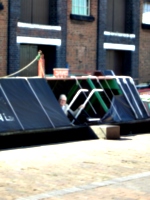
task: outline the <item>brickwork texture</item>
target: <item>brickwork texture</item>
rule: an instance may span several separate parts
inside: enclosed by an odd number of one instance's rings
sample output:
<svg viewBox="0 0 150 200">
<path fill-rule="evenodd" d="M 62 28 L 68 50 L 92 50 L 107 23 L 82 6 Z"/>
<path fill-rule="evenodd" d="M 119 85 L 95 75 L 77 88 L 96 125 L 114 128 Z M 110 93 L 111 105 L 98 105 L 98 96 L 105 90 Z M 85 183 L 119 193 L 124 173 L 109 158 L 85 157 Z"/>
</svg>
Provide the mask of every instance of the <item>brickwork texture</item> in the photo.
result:
<svg viewBox="0 0 150 200">
<path fill-rule="evenodd" d="M 96 69 L 96 63 L 97 43 L 97 11 L 98 1 L 96 0 L 92 0 L 90 6 L 91 10 L 91 14 L 95 19 L 95 20 L 91 22 L 87 21 L 82 21 L 70 19 L 72 0 L 68 0 L 67 17 L 67 61 L 70 67 L 71 71 L 79 71 L 77 72 L 84 71 L 90 71 L 94 69 Z"/>
<path fill-rule="evenodd" d="M 7 0 L 3 0 L 2 4 L 4 9 L 0 10 L 0 76 L 5 76 L 7 73 L 7 28 L 8 28 L 7 26 L 8 22 L 7 24 L 8 18 L 8 2 Z"/>
</svg>

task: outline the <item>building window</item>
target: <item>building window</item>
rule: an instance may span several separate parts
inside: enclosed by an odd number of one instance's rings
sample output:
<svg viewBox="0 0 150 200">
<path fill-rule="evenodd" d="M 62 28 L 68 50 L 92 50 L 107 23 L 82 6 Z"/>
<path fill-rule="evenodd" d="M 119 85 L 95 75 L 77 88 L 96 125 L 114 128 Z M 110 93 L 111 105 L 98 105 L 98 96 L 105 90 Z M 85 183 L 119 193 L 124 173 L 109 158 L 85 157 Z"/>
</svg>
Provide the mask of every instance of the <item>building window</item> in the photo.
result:
<svg viewBox="0 0 150 200">
<path fill-rule="evenodd" d="M 143 9 L 142 22 L 142 24 L 145 24 L 150 25 L 150 0 L 144 0 Z"/>
<path fill-rule="evenodd" d="M 72 0 L 72 14 L 77 15 L 89 16 L 90 14 L 90 0 Z"/>
</svg>

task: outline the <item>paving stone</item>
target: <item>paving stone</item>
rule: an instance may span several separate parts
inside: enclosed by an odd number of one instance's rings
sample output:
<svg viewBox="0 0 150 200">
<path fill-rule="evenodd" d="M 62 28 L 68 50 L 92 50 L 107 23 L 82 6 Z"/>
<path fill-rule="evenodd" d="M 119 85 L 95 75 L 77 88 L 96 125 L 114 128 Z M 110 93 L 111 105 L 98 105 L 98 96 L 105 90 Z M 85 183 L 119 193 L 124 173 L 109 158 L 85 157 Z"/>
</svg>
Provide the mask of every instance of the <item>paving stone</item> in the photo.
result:
<svg viewBox="0 0 150 200">
<path fill-rule="evenodd" d="M 119 140 L 92 140 L 54 144 L 42 146 L 10 150 L 6 150 L 0 151 L 0 200 L 78 200 L 92 200 L 108 199 L 123 200 L 150 200 L 150 149 L 150 134 L 138 134 L 140 135 L 121 136 Z"/>
</svg>

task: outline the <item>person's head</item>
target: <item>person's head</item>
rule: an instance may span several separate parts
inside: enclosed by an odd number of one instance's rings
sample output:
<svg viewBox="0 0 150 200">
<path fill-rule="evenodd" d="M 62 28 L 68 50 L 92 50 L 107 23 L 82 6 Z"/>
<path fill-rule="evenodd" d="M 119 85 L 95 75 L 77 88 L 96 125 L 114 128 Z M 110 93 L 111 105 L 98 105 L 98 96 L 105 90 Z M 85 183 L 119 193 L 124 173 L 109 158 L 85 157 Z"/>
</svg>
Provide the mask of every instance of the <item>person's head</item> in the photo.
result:
<svg viewBox="0 0 150 200">
<path fill-rule="evenodd" d="M 67 100 L 67 98 L 65 94 L 61 94 L 59 98 L 59 102 L 61 106 L 64 106 L 66 104 Z"/>
</svg>

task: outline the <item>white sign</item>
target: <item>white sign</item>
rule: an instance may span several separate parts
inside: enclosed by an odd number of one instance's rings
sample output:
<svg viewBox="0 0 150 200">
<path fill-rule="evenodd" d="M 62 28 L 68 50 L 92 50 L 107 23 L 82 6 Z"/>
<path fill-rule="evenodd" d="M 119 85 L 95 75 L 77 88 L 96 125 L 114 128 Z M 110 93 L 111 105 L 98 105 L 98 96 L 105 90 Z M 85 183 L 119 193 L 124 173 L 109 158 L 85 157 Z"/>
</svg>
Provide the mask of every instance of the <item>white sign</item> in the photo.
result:
<svg viewBox="0 0 150 200">
<path fill-rule="evenodd" d="M 0 121 L 14 121 L 14 117 L 10 116 L 6 116 L 5 113 L 1 113 L 3 114 L 0 114 Z"/>
</svg>

